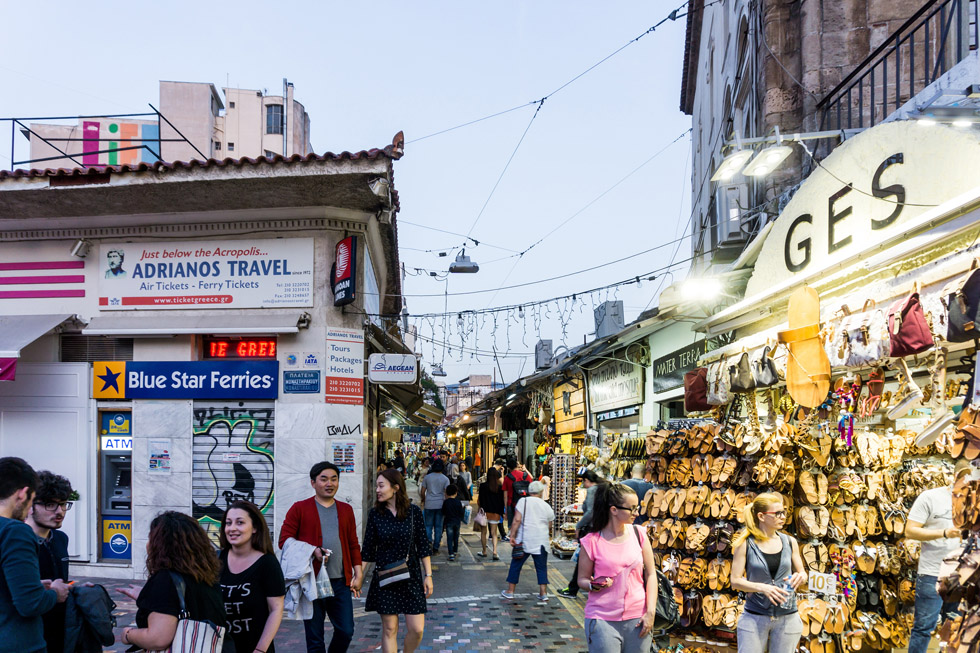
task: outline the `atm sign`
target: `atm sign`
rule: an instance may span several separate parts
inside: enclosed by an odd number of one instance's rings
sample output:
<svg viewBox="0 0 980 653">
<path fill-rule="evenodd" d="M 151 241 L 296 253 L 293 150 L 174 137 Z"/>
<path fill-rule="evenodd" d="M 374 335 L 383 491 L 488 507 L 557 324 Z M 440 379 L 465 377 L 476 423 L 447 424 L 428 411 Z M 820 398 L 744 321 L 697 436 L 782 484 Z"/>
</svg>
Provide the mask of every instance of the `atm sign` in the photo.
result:
<svg viewBox="0 0 980 653">
<path fill-rule="evenodd" d="M 101 449 L 104 451 L 124 451 L 131 452 L 133 449 L 133 437 L 117 437 L 101 436 Z"/>
</svg>

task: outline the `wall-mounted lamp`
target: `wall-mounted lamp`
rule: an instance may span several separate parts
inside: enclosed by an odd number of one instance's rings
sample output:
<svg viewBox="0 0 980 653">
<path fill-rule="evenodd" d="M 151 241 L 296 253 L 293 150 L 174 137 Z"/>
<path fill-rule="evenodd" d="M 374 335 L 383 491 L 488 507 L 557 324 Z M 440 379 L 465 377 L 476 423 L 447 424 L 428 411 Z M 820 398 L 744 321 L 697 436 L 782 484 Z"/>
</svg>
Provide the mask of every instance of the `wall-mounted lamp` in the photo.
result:
<svg viewBox="0 0 980 653">
<path fill-rule="evenodd" d="M 735 151 L 727 156 L 722 162 L 711 178 L 711 181 L 727 181 L 734 177 L 745 165 L 752 157 L 754 151 L 751 149 L 742 149 L 742 144 L 739 132 L 736 130 L 735 135 L 736 147 Z"/>
<path fill-rule="evenodd" d="M 910 113 L 909 117 L 915 120 L 919 126 L 932 126 L 942 123 L 949 124 L 958 128 L 968 128 L 980 124 L 980 112 L 973 107 L 965 106 L 940 106 L 936 107 L 930 107 L 914 113 Z"/>
<path fill-rule="evenodd" d="M 762 149 L 743 170 L 743 175 L 756 177 L 768 175 L 786 159 L 791 155 L 794 149 L 790 146 L 782 144 L 782 137 L 777 126 L 775 129 L 777 144 Z"/>
<path fill-rule="evenodd" d="M 70 255 L 80 258 L 85 258 L 89 253 L 91 246 L 89 242 L 83 239 L 78 239 L 70 250 Z"/>
</svg>

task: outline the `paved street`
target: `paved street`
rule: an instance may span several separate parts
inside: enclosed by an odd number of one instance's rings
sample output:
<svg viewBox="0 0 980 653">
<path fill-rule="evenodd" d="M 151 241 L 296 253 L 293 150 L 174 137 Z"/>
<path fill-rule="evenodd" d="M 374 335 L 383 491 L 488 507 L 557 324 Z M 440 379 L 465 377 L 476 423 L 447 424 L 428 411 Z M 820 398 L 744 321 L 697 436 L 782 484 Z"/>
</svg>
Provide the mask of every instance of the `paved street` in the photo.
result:
<svg viewBox="0 0 980 653">
<path fill-rule="evenodd" d="M 479 652 L 505 650 L 516 651 L 586 651 L 582 628 L 584 600 L 569 600 L 558 597 L 555 592 L 566 584 L 574 563 L 549 557 L 550 599 L 545 604 L 536 601 L 537 587 L 532 559 L 525 563 L 514 601 L 508 601 L 500 597 L 509 567 L 510 545 L 501 543 L 498 549 L 501 561 L 485 561 L 475 555 L 480 551 L 480 536 L 469 526 L 463 526 L 458 559 L 451 563 L 447 561 L 445 540 L 441 546 L 441 554 L 433 558 L 434 596 L 430 599 L 424 638 L 419 650 L 440 652 L 444 651 Z M 365 613 L 363 598 L 355 601 L 355 635 L 350 651 L 355 652 L 373 651 L 380 646 L 381 621 L 375 613 Z M 126 581 L 90 578 L 80 579 L 104 584 L 117 602 L 117 638 L 122 628 L 132 623 L 135 615 L 135 602 L 113 590 L 125 585 Z M 302 622 L 284 621 L 276 640 L 277 650 L 285 652 L 306 650 Z M 106 651 L 123 651 L 128 647 L 118 644 Z"/>
</svg>

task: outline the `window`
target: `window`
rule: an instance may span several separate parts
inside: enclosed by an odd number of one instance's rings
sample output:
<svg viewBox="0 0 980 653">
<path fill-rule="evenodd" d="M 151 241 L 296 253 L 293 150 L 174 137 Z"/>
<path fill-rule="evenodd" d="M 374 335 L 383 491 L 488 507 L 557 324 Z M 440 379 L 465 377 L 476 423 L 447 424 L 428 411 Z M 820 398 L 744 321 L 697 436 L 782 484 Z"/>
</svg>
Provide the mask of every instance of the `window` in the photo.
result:
<svg viewBox="0 0 980 653">
<path fill-rule="evenodd" d="M 266 106 L 266 134 L 283 134 L 283 105 L 271 104 Z"/>
<path fill-rule="evenodd" d="M 219 141 L 214 141 L 214 150 L 219 151 L 221 150 L 221 142 Z"/>
<path fill-rule="evenodd" d="M 60 341 L 60 362 L 128 361 L 133 360 L 133 338 L 120 338 L 97 336 L 89 336 L 70 334 L 62 334 Z"/>
<path fill-rule="evenodd" d="M 235 144 L 232 142 L 228 142 L 227 147 L 228 151 L 234 151 L 235 149 Z"/>
<path fill-rule="evenodd" d="M 229 107 L 230 109 L 234 109 L 236 105 L 237 104 L 233 101 L 230 101 L 229 103 Z"/>
<path fill-rule="evenodd" d="M 264 155 L 266 158 L 270 158 L 270 159 L 276 156 L 276 153 L 272 151 L 268 150 L 264 150 Z"/>
</svg>

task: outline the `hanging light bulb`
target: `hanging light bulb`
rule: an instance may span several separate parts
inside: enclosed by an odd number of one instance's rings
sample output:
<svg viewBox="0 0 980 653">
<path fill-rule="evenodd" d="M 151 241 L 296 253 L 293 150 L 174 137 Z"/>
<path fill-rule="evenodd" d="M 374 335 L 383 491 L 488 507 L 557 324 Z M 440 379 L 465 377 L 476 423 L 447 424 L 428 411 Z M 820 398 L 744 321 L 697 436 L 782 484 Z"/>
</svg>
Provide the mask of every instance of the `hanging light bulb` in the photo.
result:
<svg viewBox="0 0 980 653">
<path fill-rule="evenodd" d="M 525 316 L 525 312 L 523 306 L 519 306 L 518 311 L 518 317 L 520 318 L 524 318 Z"/>
<path fill-rule="evenodd" d="M 464 322 L 463 319 L 462 313 L 457 314 L 457 326 L 462 327 Z"/>
</svg>

